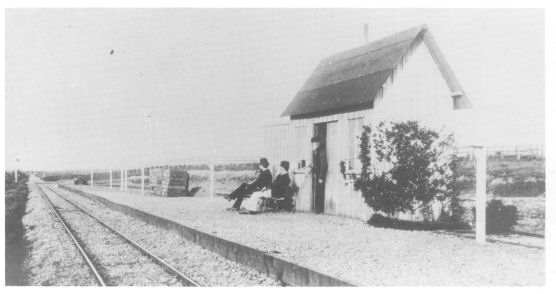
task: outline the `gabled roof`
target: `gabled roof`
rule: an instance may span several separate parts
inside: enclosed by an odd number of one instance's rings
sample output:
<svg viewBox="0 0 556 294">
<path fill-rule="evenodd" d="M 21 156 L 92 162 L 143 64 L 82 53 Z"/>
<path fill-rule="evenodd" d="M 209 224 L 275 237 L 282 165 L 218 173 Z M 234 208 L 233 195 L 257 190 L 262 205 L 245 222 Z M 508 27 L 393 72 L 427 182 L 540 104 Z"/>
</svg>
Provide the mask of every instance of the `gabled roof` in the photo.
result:
<svg viewBox="0 0 556 294">
<path fill-rule="evenodd" d="M 323 59 L 283 113 L 282 117 L 288 115 L 294 117 L 342 112 L 354 109 L 372 108 L 374 99 L 403 57 L 417 42 L 421 42 L 427 33 L 426 26 L 419 26 L 384 38 L 367 44 Z M 439 54 L 442 60 L 438 62 L 436 56 L 432 56 L 438 65 L 443 62 L 447 65 L 441 54 Z M 459 88 L 454 90 L 450 87 L 454 91 L 464 92 Z M 446 80 L 446 75 L 441 71 Z M 456 80 L 455 84 L 459 85 Z"/>
</svg>

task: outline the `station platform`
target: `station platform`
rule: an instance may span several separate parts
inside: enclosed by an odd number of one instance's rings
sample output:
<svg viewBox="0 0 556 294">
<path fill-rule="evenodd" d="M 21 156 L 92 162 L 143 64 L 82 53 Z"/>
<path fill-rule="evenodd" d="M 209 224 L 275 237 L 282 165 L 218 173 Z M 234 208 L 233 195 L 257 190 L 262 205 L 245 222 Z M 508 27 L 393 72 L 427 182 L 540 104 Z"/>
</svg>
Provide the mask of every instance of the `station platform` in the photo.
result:
<svg viewBox="0 0 556 294">
<path fill-rule="evenodd" d="M 506 286 L 515 285 L 530 286 L 545 285 L 544 249 L 498 243 L 477 244 L 474 240 L 435 232 L 407 231 L 371 227 L 362 221 L 321 214 L 298 212 L 263 213 L 252 215 L 226 211 L 233 204 L 222 198 L 195 197 L 165 198 L 139 195 L 105 187 L 93 187 L 64 183 L 65 186 L 99 196 L 113 202 L 161 217 L 208 234 L 253 248 L 296 264 L 307 266 L 334 277 L 351 281 L 363 286 L 484 286 L 489 285 Z"/>
</svg>

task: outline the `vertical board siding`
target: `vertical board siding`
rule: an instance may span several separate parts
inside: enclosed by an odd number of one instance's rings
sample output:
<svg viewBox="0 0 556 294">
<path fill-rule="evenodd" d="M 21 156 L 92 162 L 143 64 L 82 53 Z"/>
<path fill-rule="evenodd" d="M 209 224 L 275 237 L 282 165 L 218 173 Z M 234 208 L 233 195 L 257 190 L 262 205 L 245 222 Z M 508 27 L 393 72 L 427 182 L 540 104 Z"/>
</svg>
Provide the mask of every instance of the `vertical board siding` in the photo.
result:
<svg viewBox="0 0 556 294">
<path fill-rule="evenodd" d="M 305 160 L 307 165 L 312 164 L 312 153 L 310 140 L 313 135 L 314 124 L 321 123 L 328 123 L 331 131 L 328 135 L 332 149 L 329 153 L 327 184 L 325 194 L 325 213 L 344 217 L 367 220 L 373 211 L 365 204 L 360 192 L 355 191 L 352 183 L 346 183 L 341 174 L 339 166 L 340 160 L 347 161 L 349 157 L 349 119 L 363 118 L 367 119 L 371 112 L 368 110 L 360 111 L 306 119 L 294 120 L 287 125 L 277 125 L 265 127 L 264 141 L 265 153 L 271 164 L 271 171 L 275 171 L 281 160 L 290 160 L 290 170 L 292 180 L 299 190 L 296 208 L 300 211 L 312 211 L 312 178 L 310 174 L 298 171 L 298 165 L 301 160 Z"/>
<path fill-rule="evenodd" d="M 270 169 L 273 175 L 275 175 L 277 171 L 277 168 L 282 160 L 287 160 L 291 162 L 290 149 L 289 147 L 292 143 L 288 135 L 289 128 L 289 124 L 283 124 L 270 126 L 265 127 L 264 137 L 265 141 L 263 145 L 265 149 L 263 154 L 269 161 L 270 165 L 269 169 Z"/>
<path fill-rule="evenodd" d="M 344 181 L 339 168 L 340 161 L 346 161 L 346 168 L 353 167 L 356 172 L 360 166 L 356 161 L 358 140 L 354 136 L 361 131 L 361 125 L 377 125 L 380 121 L 401 120 L 416 120 L 430 127 L 456 132 L 452 102 L 451 91 L 439 71 L 433 57 L 422 44 L 422 39 L 419 39 L 403 57 L 401 62 L 383 87 L 383 91 L 374 99 L 373 109 L 317 117 L 292 120 L 289 128 L 280 125 L 267 128 L 265 135 L 265 145 L 272 163 L 286 158 L 290 159 L 290 165 L 294 171 L 299 161 L 304 158 L 309 165 L 312 160 L 312 152 L 310 148 L 310 139 L 313 133 L 314 124 L 327 122 L 329 127 L 327 142 L 329 150 L 328 172 L 325 195 L 325 213 L 341 216 L 366 220 L 374 213 L 365 203 L 361 193 L 354 190 L 353 183 Z M 300 190 L 297 205 L 298 210 L 311 211 L 312 181 L 311 175 L 294 173 L 293 177 Z M 416 220 L 422 218 L 420 212 L 412 214 L 399 214 L 399 218 Z"/>
</svg>

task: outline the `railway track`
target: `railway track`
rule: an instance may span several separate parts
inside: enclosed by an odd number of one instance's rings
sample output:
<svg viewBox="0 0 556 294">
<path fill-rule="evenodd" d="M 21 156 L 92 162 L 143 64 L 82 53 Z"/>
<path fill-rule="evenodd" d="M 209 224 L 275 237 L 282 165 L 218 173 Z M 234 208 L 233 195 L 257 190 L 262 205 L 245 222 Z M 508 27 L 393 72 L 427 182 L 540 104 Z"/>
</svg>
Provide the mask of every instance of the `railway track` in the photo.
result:
<svg viewBox="0 0 556 294">
<path fill-rule="evenodd" d="M 184 286 L 200 286 L 199 284 L 164 260 L 142 246 L 137 242 L 114 228 L 83 208 L 47 186 L 37 183 L 38 190 L 82 256 L 100 286 L 127 285 L 136 285 L 145 282 L 165 285 Z"/>
</svg>

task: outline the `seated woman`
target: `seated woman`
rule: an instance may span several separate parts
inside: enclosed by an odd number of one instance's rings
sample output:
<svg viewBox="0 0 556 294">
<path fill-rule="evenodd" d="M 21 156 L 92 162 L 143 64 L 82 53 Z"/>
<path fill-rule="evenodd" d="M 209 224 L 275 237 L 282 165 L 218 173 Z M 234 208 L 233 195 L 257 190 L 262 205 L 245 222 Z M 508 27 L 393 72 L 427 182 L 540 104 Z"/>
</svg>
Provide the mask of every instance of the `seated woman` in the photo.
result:
<svg viewBox="0 0 556 294">
<path fill-rule="evenodd" d="M 291 182 L 288 171 L 289 169 L 289 161 L 282 161 L 280 164 L 280 168 L 278 173 L 274 181 L 271 186 L 271 197 L 276 198 L 282 198 L 287 194 L 287 190 L 290 183 Z"/>
<path fill-rule="evenodd" d="M 269 163 L 266 158 L 261 158 L 259 162 L 259 167 L 260 171 L 257 179 L 249 183 L 243 183 L 235 190 L 229 195 L 224 197 L 228 200 L 235 200 L 235 201 L 232 207 L 227 210 L 239 210 L 243 201 L 243 198 L 248 197 L 254 192 L 259 191 L 270 186 L 272 182 L 272 175 L 268 169 Z"/>
<path fill-rule="evenodd" d="M 278 198 L 284 197 L 290 184 L 290 180 L 288 172 L 289 168 L 289 161 L 281 161 L 279 171 L 274 181 L 271 186 L 271 190 L 266 190 L 260 191 L 253 193 L 251 197 L 246 201 L 244 203 L 241 207 L 243 211 L 255 212 L 260 211 L 260 205 L 261 207 L 260 199 L 269 197 Z"/>
</svg>

